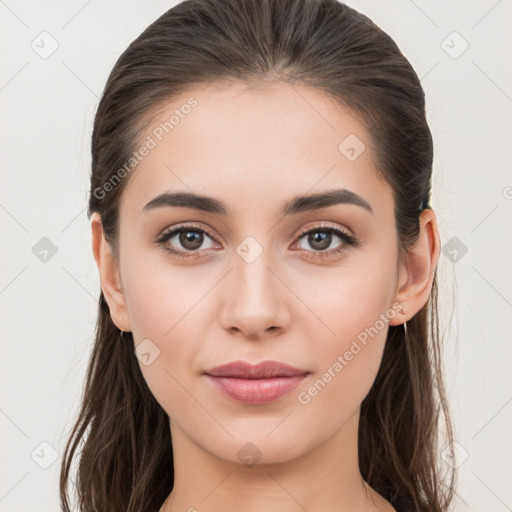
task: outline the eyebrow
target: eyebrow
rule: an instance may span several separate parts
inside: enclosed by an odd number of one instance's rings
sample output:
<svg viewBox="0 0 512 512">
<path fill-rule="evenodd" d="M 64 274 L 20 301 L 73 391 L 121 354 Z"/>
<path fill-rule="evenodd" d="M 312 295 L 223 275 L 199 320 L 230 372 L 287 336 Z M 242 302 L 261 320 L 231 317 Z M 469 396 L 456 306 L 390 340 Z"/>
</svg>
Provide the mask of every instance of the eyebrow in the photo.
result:
<svg viewBox="0 0 512 512">
<path fill-rule="evenodd" d="M 359 206 L 373 214 L 373 210 L 367 201 L 357 194 L 347 189 L 336 189 L 315 194 L 295 197 L 288 201 L 284 206 L 281 212 L 281 216 L 316 210 L 339 204 L 349 204 Z M 143 212 L 162 207 L 177 207 L 188 208 L 225 216 L 229 215 L 229 208 L 225 203 L 212 197 L 186 192 L 166 192 L 159 195 L 145 205 Z"/>
</svg>

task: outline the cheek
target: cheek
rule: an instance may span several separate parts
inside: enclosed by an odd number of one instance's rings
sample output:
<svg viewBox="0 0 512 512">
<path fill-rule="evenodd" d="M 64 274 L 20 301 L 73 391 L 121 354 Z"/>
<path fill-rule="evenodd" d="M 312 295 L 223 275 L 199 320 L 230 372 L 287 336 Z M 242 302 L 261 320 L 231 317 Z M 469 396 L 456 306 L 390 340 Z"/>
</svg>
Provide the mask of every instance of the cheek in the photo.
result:
<svg viewBox="0 0 512 512">
<path fill-rule="evenodd" d="M 337 268 L 313 268 L 307 273 L 297 274 L 296 282 L 301 282 L 299 287 L 308 307 L 320 321 L 319 325 L 323 324 L 321 339 L 325 340 L 328 348 L 335 346 L 341 348 L 367 329 L 377 324 L 378 331 L 383 330 L 382 321 L 382 314 L 394 315 L 394 311 L 391 307 L 395 293 L 396 281 L 396 269 L 392 258 L 387 262 L 380 259 L 362 259 L 356 264 L 344 265 Z M 309 315 L 313 322 L 314 315 Z"/>
<path fill-rule="evenodd" d="M 296 397 L 304 415 L 313 423 L 319 437 L 330 435 L 332 428 L 336 430 L 347 421 L 358 409 L 373 385 L 381 363 L 389 325 L 386 319 L 385 294 L 371 296 L 363 295 L 352 295 L 352 300 L 348 301 L 341 297 L 337 308 L 338 316 L 332 315 L 331 324 L 336 335 L 317 337 L 318 343 L 314 350 L 315 372 L 304 386 L 299 390 Z M 326 413 L 329 417 L 331 422 L 325 422 Z"/>
<path fill-rule="evenodd" d="M 383 256 L 372 261 L 361 259 L 361 264 L 331 269 L 322 277 L 319 270 L 303 279 L 301 287 L 309 292 L 307 305 L 318 315 L 308 315 L 312 319 L 303 326 L 310 331 L 309 337 L 316 340 L 312 360 L 315 361 L 315 378 L 320 379 L 314 389 L 306 390 L 305 402 L 316 393 L 324 395 L 319 401 L 334 400 L 350 409 L 350 405 L 356 407 L 363 400 L 370 388 L 378 371 L 382 357 L 390 320 L 396 315 L 396 309 L 392 305 L 396 280 L 396 270 L 391 255 L 387 262 Z"/>
<path fill-rule="evenodd" d="M 175 337 L 177 332 L 183 331 L 183 326 L 189 324 L 191 319 L 194 315 L 194 309 L 196 305 L 208 291 L 208 284 L 212 279 L 205 270 L 198 267 L 176 265 L 159 249 L 142 250 L 135 247 L 131 253 L 127 248 L 123 268 L 123 281 L 128 311 L 132 325 L 133 332 L 143 337 L 153 337 L 163 342 L 170 340 Z"/>
<path fill-rule="evenodd" d="M 201 342 L 204 338 L 204 333 L 210 331 L 205 325 L 209 320 L 208 308 L 212 297 L 206 294 L 218 278 L 211 275 L 211 270 L 188 267 L 172 266 L 161 254 L 156 257 L 148 252 L 143 258 L 141 252 L 127 250 L 125 258 L 122 263 L 123 285 L 135 346 L 145 347 L 144 351 L 150 353 L 151 364 L 146 365 L 139 359 L 139 365 L 145 380 L 155 398 L 170 415 L 194 406 L 187 391 L 191 375 L 198 372 L 197 363 Z"/>
</svg>

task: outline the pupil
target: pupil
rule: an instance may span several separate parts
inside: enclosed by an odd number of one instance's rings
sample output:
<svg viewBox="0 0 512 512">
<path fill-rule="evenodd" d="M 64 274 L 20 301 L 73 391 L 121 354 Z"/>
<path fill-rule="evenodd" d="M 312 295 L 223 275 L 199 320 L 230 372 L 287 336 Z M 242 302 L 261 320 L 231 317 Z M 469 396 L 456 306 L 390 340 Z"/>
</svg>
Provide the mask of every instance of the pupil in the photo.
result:
<svg viewBox="0 0 512 512">
<path fill-rule="evenodd" d="M 320 250 L 328 248 L 331 242 L 331 238 L 332 234 L 325 232 L 317 232 L 309 235 L 309 242 L 312 247 L 316 247 L 319 251 Z"/>
<path fill-rule="evenodd" d="M 186 248 L 191 250 L 195 250 L 202 245 L 202 236 L 200 233 L 192 231 L 188 231 L 186 232 L 182 232 L 180 236 L 180 243 Z"/>
</svg>

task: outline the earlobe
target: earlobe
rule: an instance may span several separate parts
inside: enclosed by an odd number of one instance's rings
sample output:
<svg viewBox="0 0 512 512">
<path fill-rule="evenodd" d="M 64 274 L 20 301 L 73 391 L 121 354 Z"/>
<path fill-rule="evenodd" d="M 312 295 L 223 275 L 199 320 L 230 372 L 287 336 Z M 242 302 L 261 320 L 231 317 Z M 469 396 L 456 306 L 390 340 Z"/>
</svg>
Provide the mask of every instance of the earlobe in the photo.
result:
<svg viewBox="0 0 512 512">
<path fill-rule="evenodd" d="M 104 235 L 101 217 L 97 212 L 93 212 L 91 216 L 92 248 L 94 257 L 99 271 L 102 291 L 106 301 L 107 301 L 112 319 L 114 323 L 120 330 L 127 331 L 131 330 L 124 293 L 121 282 L 118 263 L 112 252 L 111 248 Z"/>
<path fill-rule="evenodd" d="M 419 220 L 420 226 L 420 231 L 417 239 L 412 246 L 408 248 L 404 261 L 400 267 L 398 289 L 394 300 L 402 305 L 404 313 L 399 314 L 396 318 L 390 320 L 390 325 L 399 325 L 409 320 L 425 305 L 430 294 L 440 251 L 440 241 L 436 215 L 432 209 L 428 208 L 421 212 Z"/>
</svg>

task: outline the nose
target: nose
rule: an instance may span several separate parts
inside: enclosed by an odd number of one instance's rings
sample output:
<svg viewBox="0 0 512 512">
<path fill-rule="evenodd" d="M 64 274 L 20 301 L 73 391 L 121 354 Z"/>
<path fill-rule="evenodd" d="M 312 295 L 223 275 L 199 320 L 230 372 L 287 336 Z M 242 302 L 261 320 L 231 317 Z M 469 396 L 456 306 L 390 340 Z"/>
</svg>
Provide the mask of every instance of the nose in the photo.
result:
<svg viewBox="0 0 512 512">
<path fill-rule="evenodd" d="M 222 326 L 232 334 L 237 334 L 252 341 L 275 336 L 288 328 L 290 317 L 287 300 L 289 300 L 291 293 L 283 281 L 277 266 L 269 251 L 264 250 L 255 260 L 246 257 L 243 252 L 234 254 L 233 261 L 233 267 L 226 278 L 223 286 L 222 293 L 225 298 L 221 315 Z"/>
</svg>

